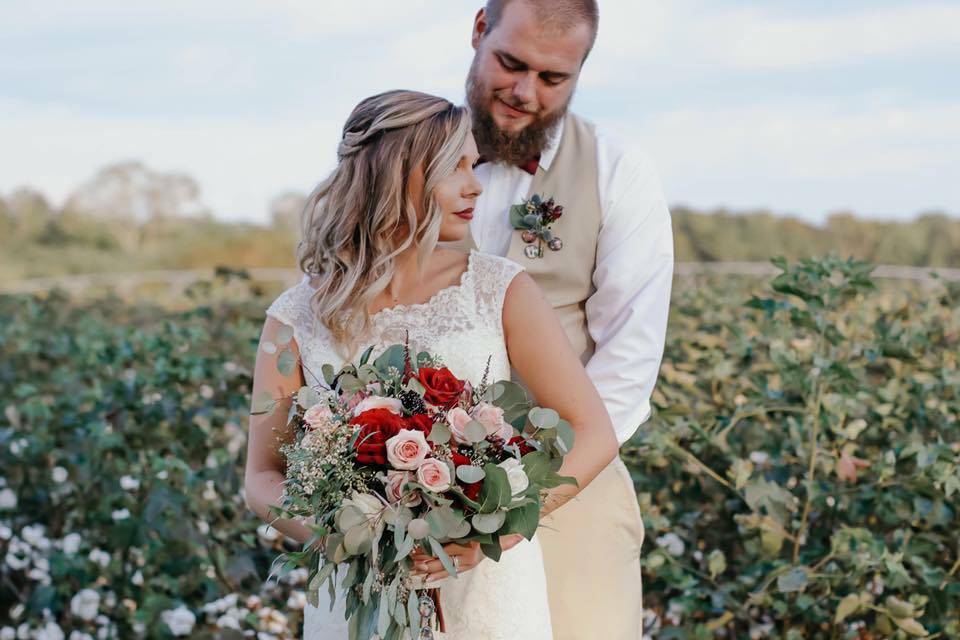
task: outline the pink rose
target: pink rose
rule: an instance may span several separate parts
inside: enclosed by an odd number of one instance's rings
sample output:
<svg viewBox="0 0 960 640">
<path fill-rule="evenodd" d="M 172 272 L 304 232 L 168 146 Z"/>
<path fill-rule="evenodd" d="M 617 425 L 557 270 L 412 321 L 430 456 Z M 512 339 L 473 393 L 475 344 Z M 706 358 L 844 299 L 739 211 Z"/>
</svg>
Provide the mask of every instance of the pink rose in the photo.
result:
<svg viewBox="0 0 960 640">
<path fill-rule="evenodd" d="M 320 429 L 324 427 L 330 426 L 331 421 L 333 416 L 332 412 L 325 402 L 319 402 L 310 408 L 304 413 L 303 420 L 307 424 L 309 429 Z"/>
<path fill-rule="evenodd" d="M 418 468 L 425 459 L 431 450 L 422 431 L 417 430 L 401 429 L 397 434 L 386 441 L 387 460 L 395 469 L 406 470 L 412 470 Z"/>
<path fill-rule="evenodd" d="M 513 427 L 504 421 L 504 412 L 502 408 L 486 403 L 481 403 L 473 410 L 473 418 L 484 426 L 488 436 L 496 436 L 506 441 L 513 436 Z"/>
<path fill-rule="evenodd" d="M 434 458 L 429 458 L 422 462 L 416 472 L 417 481 L 429 490 L 439 493 L 448 490 L 451 486 L 451 476 L 449 467 L 446 463 Z"/>
<path fill-rule="evenodd" d="M 370 396 L 361 400 L 353 409 L 353 415 L 358 415 L 367 410 L 379 408 L 387 409 L 398 415 L 402 415 L 402 401 L 398 399 L 378 396 Z"/>
<path fill-rule="evenodd" d="M 386 496 L 389 502 L 394 503 L 402 502 L 403 505 L 411 507 L 419 505 L 423 500 L 416 491 L 407 491 L 405 497 L 403 489 L 404 484 L 414 479 L 413 473 L 407 471 L 403 471 L 389 470 L 385 480 L 385 486 Z"/>
<path fill-rule="evenodd" d="M 450 428 L 453 440 L 458 444 L 468 445 L 471 444 L 470 440 L 466 437 L 465 432 L 466 427 L 473 419 L 465 410 L 459 407 L 455 407 L 447 412 L 446 416 L 446 420 Z"/>
</svg>

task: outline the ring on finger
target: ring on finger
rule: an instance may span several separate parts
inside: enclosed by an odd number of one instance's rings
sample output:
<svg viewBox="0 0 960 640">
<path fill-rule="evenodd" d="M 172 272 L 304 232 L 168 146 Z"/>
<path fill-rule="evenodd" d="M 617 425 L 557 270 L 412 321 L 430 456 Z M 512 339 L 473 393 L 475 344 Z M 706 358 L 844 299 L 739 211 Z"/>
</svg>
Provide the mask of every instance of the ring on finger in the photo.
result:
<svg viewBox="0 0 960 640">
<path fill-rule="evenodd" d="M 460 557 L 458 556 L 453 556 L 452 560 L 455 570 L 459 571 L 460 569 Z"/>
</svg>

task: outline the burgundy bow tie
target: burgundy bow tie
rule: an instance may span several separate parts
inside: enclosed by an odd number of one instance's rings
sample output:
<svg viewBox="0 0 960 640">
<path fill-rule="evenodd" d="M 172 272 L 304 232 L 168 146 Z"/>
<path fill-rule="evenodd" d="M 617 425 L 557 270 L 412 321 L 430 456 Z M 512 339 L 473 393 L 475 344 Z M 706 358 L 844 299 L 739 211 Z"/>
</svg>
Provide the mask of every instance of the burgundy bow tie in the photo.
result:
<svg viewBox="0 0 960 640">
<path fill-rule="evenodd" d="M 539 154 L 526 162 L 516 166 L 531 175 L 535 175 L 539 165 L 540 156 Z M 482 155 L 477 161 L 475 167 L 490 161 Z"/>
</svg>

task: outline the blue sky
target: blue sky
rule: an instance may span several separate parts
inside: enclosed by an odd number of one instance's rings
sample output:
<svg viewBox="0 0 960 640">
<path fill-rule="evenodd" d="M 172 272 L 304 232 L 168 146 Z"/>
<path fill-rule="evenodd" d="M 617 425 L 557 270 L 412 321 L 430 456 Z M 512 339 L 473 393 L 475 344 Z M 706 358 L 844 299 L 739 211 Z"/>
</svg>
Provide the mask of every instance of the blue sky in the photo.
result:
<svg viewBox="0 0 960 640">
<path fill-rule="evenodd" d="M 463 78 L 470 61 L 469 32 L 478 0 L 356 0 L 334 3 L 315 0 L 226 0 L 148 2 L 39 0 L 28 5 L 0 4 L 0 195 L 24 183 L 40 189 L 59 202 L 103 165 L 138 158 L 157 170 L 186 172 L 196 178 L 211 209 L 224 218 L 266 220 L 269 199 L 286 190 L 306 192 L 331 168 L 339 129 L 350 108 L 362 97 L 390 88 L 415 88 L 461 100 Z M 960 2 L 821 1 L 602 0 L 599 42 L 583 73 L 574 108 L 608 131 L 655 158 L 670 202 L 698 207 L 766 208 L 820 222 L 830 211 L 851 210 L 870 217 L 910 219 L 920 211 L 941 210 L 960 216 L 960 81 Z"/>
</svg>

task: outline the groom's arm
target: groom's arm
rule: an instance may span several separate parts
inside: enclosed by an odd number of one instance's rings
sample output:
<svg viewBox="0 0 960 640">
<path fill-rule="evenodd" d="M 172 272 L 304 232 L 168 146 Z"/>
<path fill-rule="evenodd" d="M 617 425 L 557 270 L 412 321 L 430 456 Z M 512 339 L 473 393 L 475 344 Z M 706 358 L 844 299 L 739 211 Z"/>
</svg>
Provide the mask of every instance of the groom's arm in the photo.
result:
<svg viewBox="0 0 960 640">
<path fill-rule="evenodd" d="M 649 159 L 641 155 L 623 154 L 601 146 L 599 150 L 602 183 L 600 189 L 604 215 L 598 242 L 596 264 L 593 280 L 596 291 L 586 302 L 588 329 L 596 345 L 596 350 L 586 367 L 608 410 L 621 445 L 631 437 L 641 423 L 647 420 L 651 414 L 650 400 L 663 354 L 672 282 L 674 254 L 670 215 L 656 171 Z"/>
</svg>

